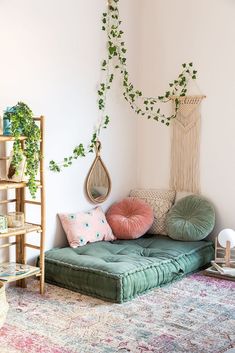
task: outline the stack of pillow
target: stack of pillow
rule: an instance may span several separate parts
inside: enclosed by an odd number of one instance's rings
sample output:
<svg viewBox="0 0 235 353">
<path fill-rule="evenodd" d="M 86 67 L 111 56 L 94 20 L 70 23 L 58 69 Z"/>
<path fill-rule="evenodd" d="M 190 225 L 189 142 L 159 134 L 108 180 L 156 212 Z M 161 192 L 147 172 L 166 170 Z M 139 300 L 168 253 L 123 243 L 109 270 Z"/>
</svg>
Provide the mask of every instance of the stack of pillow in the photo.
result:
<svg viewBox="0 0 235 353">
<path fill-rule="evenodd" d="M 211 203 L 202 196 L 189 194 L 185 197 L 185 193 L 177 193 L 172 190 L 144 189 L 138 189 L 130 191 L 130 197 L 126 198 L 119 202 L 113 204 L 109 209 L 105 215 L 100 206 L 88 212 L 81 212 L 74 214 L 60 214 L 59 216 L 70 246 L 75 247 L 98 241 L 112 241 L 116 239 L 135 239 L 140 237 L 146 233 L 160 235 L 168 236 L 176 240 L 191 241 L 197 241 L 203 239 L 209 235 L 214 228 L 215 220 L 215 212 Z"/>
</svg>

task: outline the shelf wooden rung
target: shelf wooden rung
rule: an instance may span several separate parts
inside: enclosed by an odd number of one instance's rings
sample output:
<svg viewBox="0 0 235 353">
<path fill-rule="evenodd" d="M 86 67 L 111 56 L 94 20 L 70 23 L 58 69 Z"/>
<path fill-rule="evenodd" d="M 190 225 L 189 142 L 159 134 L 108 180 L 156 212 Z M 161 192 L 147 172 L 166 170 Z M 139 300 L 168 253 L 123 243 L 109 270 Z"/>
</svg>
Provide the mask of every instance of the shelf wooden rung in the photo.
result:
<svg viewBox="0 0 235 353">
<path fill-rule="evenodd" d="M 37 227 L 41 227 L 41 224 L 31 223 L 30 221 L 30 225 Z"/>
<path fill-rule="evenodd" d="M 15 243 L 17 242 L 10 242 L 12 243 L 8 243 L 0 245 L 0 248 L 4 248 L 9 247 L 17 244 Z"/>
<path fill-rule="evenodd" d="M 8 135 L 0 135 L 0 142 L 2 142 L 15 141 L 15 140 L 14 136 Z M 24 136 L 20 136 L 17 138 L 21 141 L 26 140 L 26 137 Z"/>
<path fill-rule="evenodd" d="M 214 262 L 215 261 L 217 263 L 225 263 L 226 262 L 225 259 L 221 258 L 215 258 Z M 231 263 L 235 263 L 235 259 L 231 259 L 230 261 Z"/>
<path fill-rule="evenodd" d="M 41 205 L 41 202 L 28 200 L 25 200 L 24 203 L 28 204 L 37 205 Z"/>
<path fill-rule="evenodd" d="M 4 204 L 16 202 L 16 199 L 10 199 L 8 200 L 2 200 L 1 199 L 0 204 Z"/>
<path fill-rule="evenodd" d="M 2 233 L 0 234 L 0 238 L 7 238 L 13 236 L 21 236 L 28 233 L 34 232 L 41 233 L 42 231 L 41 227 L 40 225 L 36 225 L 29 223 L 26 222 L 24 227 L 20 228 L 8 228 L 8 232 L 6 233 Z"/>
<path fill-rule="evenodd" d="M 0 279 L 0 282 L 4 283 L 8 283 L 13 282 L 26 278 L 33 276 L 39 276 L 41 273 L 41 271 L 39 267 L 30 266 L 30 270 L 27 272 L 20 275 L 5 277 L 3 281 L 3 279 Z"/>
<path fill-rule="evenodd" d="M 14 189 L 26 187 L 26 183 L 24 182 L 15 182 L 4 180 L 0 180 L 0 190 L 3 190 Z"/>
<path fill-rule="evenodd" d="M 31 244 L 25 243 L 25 246 L 33 249 L 40 250 L 40 246 L 33 245 Z"/>
<path fill-rule="evenodd" d="M 5 161 L 10 159 L 10 157 L 8 156 L 6 157 L 0 157 L 0 161 Z"/>
</svg>

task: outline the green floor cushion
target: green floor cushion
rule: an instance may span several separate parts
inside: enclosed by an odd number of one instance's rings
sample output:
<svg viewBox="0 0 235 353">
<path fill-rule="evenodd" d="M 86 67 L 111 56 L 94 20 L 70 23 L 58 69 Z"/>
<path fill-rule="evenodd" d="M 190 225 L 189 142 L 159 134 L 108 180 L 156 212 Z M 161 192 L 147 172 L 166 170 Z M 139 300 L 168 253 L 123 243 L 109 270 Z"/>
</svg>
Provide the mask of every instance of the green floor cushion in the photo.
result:
<svg viewBox="0 0 235 353">
<path fill-rule="evenodd" d="M 190 195 L 179 200 L 171 209 L 167 215 L 166 222 L 168 235 L 173 239 L 184 241 L 196 241 L 201 240 L 207 237 L 212 231 L 215 225 L 215 213 L 214 209 L 212 205 L 208 200 L 201 196 L 197 195 Z"/>
<path fill-rule="evenodd" d="M 207 264 L 212 260 L 214 253 L 213 243 L 204 241 L 194 242 L 181 242 L 173 240 L 167 237 L 153 235 L 133 240 L 120 240 L 109 242 L 103 242 L 91 243 L 79 248 L 56 248 L 46 252 L 45 257 L 46 281 L 53 284 L 109 301 L 120 303 L 130 300 L 143 293 L 151 289 L 171 282 L 184 276 L 185 274 L 193 272 Z"/>
</svg>

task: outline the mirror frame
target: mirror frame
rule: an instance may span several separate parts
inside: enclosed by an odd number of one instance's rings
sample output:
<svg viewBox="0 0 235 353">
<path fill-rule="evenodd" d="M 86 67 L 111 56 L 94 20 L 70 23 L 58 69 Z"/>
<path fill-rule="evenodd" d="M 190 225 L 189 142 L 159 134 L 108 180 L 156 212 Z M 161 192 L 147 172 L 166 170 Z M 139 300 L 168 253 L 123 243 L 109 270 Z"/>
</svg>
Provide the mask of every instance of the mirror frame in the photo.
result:
<svg viewBox="0 0 235 353">
<path fill-rule="evenodd" d="M 109 173 L 100 156 L 101 145 L 100 141 L 96 141 L 95 150 L 96 148 L 96 157 L 91 166 L 87 175 L 85 183 L 86 194 L 89 201 L 93 203 L 94 204 L 100 204 L 107 200 L 107 199 L 110 194 L 112 186 L 111 179 Z M 95 199 L 92 195 L 90 191 L 88 186 L 91 178 L 92 173 L 98 161 L 100 162 L 107 176 L 108 180 L 108 189 L 107 193 L 103 196 L 100 196 L 99 199 Z"/>
</svg>

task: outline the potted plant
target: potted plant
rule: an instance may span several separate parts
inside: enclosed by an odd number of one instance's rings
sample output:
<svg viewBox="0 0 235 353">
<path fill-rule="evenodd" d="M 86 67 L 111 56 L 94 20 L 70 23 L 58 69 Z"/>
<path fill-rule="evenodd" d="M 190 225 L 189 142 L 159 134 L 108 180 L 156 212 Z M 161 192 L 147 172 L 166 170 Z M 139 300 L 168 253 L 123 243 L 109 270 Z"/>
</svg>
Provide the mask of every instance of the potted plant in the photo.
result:
<svg viewBox="0 0 235 353">
<path fill-rule="evenodd" d="M 4 113 L 3 117 L 5 124 L 7 127 L 7 131 L 6 135 L 10 134 L 15 138 L 13 146 L 13 155 L 11 165 L 15 168 L 15 172 L 17 175 L 19 168 L 22 159 L 24 155 L 26 159 L 26 171 L 25 173 L 28 179 L 27 185 L 32 197 L 35 198 L 37 189 L 36 178 L 38 171 L 40 156 L 39 142 L 40 140 L 40 130 L 33 118 L 33 114 L 30 108 L 26 104 L 22 102 L 18 102 L 14 107 L 8 108 Z M 26 137 L 23 149 L 19 138 L 22 135 Z"/>
</svg>

